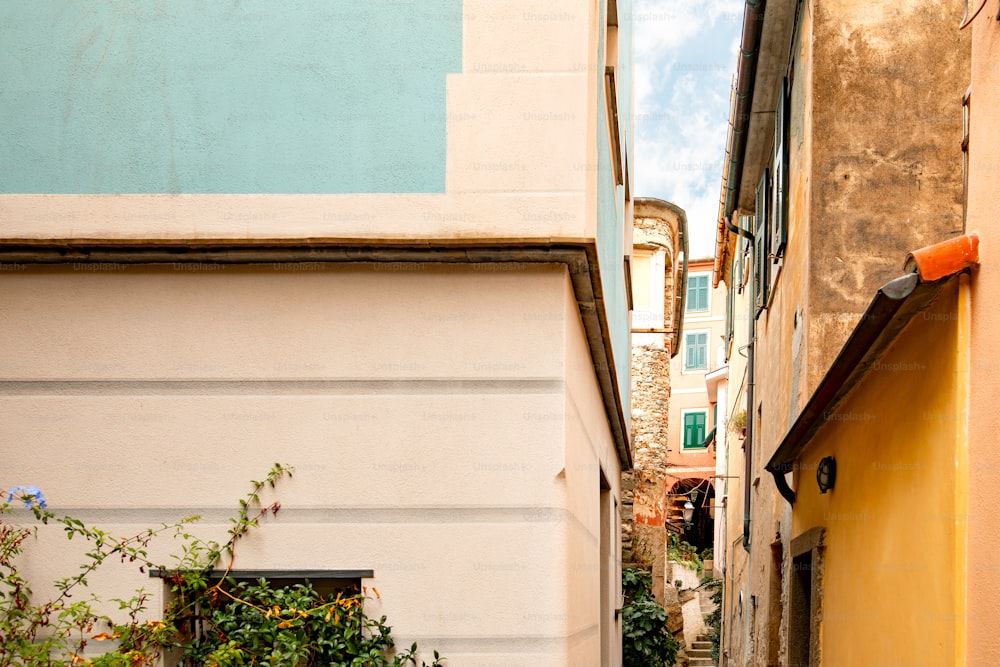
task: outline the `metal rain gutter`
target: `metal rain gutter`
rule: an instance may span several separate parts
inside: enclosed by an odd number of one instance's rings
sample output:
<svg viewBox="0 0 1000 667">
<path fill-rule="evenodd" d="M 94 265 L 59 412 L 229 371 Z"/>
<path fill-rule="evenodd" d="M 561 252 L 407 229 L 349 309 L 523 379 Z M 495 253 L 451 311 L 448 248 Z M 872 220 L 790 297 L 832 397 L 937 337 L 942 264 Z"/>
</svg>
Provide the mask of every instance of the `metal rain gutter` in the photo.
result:
<svg viewBox="0 0 1000 667">
<path fill-rule="evenodd" d="M 725 187 L 725 204 L 722 217 L 729 219 L 736 207 L 736 199 L 738 184 L 742 178 L 743 164 L 753 96 L 765 7 L 765 0 L 747 0 L 745 10 L 733 114 L 731 126 L 732 144 Z"/>
<path fill-rule="evenodd" d="M 794 504 L 796 495 L 786 482 L 785 475 L 797 468 L 796 460 L 817 431 L 828 421 L 829 417 L 864 378 L 882 355 L 914 317 L 928 307 L 948 282 L 978 262 L 978 236 L 972 234 L 955 238 L 914 252 L 907 259 L 906 267 L 912 271 L 885 284 L 879 289 L 856 327 L 804 408 L 779 445 L 765 468 L 773 476 L 779 492 L 790 504 Z"/>
<path fill-rule="evenodd" d="M 748 130 L 749 125 L 765 8 L 765 0 L 747 0 L 745 8 L 736 83 L 733 92 L 723 174 L 723 179 L 716 244 L 716 263 L 713 274 L 713 286 L 717 286 L 725 270 L 724 263 L 726 231 L 739 234 L 739 230 L 732 225 L 731 219 L 737 204 L 737 189 L 742 177 Z"/>
</svg>

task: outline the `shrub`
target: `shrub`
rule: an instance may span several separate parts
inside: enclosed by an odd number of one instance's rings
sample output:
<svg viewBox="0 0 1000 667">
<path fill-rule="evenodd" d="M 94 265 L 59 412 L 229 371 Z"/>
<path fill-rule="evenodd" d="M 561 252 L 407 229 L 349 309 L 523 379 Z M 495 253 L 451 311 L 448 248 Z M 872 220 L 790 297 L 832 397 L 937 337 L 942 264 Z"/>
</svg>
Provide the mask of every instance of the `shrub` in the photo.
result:
<svg viewBox="0 0 1000 667">
<path fill-rule="evenodd" d="M 640 569 L 625 569 L 623 573 L 623 588 L 625 603 L 622 612 L 623 654 L 623 664 L 629 667 L 662 667 L 673 663 L 680 645 L 667 628 L 668 615 L 660 603 L 655 600 L 652 594 L 652 578 L 650 573 Z"/>
<path fill-rule="evenodd" d="M 397 652 L 384 616 L 377 620 L 367 617 L 363 609 L 366 590 L 322 596 L 309 583 L 275 587 L 263 579 L 251 582 L 211 576 L 219 563 L 228 562 L 225 572 L 228 576 L 239 541 L 265 518 L 279 513 L 280 503 L 262 507 L 259 494 L 293 472 L 291 467 L 275 464 L 263 481 L 252 481 L 252 491 L 241 501 L 225 545 L 202 541 L 184 531 L 196 516 L 127 537 L 118 537 L 69 517 L 59 518 L 47 510 L 44 497 L 36 487 L 15 487 L 0 508 L 0 667 L 42 666 L 71 664 L 98 667 L 142 667 L 156 665 L 165 651 L 181 655 L 185 665 L 299 667 L 326 665 L 333 667 L 397 667 L 417 664 L 417 644 Z M 89 549 L 78 574 L 55 582 L 56 596 L 49 600 L 36 600 L 16 563 L 26 540 L 37 530 L 4 522 L 15 498 L 24 502 L 41 524 L 61 524 L 68 539 L 85 539 Z M 88 590 L 87 577 L 109 559 L 134 564 L 141 570 L 156 568 L 169 583 L 174 597 L 161 619 L 142 622 L 147 596 L 141 589 L 130 600 L 115 600 L 128 619 L 117 623 L 100 611 L 107 603 L 94 594 L 77 600 L 73 597 Z M 156 567 L 147 557 L 146 548 L 153 539 L 168 531 L 184 542 L 175 568 Z M 91 660 L 82 656 L 90 641 L 115 643 L 106 653 Z M 440 657 L 435 650 L 433 661 L 429 667 L 441 667 Z"/>
</svg>

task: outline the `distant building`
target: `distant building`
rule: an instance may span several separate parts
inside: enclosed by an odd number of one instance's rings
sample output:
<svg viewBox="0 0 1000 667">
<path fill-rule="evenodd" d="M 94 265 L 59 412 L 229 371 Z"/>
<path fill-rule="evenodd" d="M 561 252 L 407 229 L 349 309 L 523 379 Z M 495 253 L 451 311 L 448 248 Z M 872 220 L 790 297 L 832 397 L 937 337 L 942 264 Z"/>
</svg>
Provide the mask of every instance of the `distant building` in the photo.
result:
<svg viewBox="0 0 1000 667">
<path fill-rule="evenodd" d="M 0 412 L 5 449 L 1 484 L 42 486 L 52 508 L 124 533 L 198 513 L 206 536 L 225 535 L 228 509 L 275 460 L 296 466 L 295 478 L 281 488 L 282 515 L 241 548 L 237 568 L 285 576 L 306 571 L 352 577 L 382 593 L 370 613 L 387 615 L 398 644 L 439 650 L 451 665 L 620 665 L 620 471 L 631 466 L 629 416 L 629 321 L 625 262 L 631 246 L 633 148 L 631 2 L 572 3 L 401 0 L 365 3 L 205 3 L 192 7 L 143 0 L 127 4 L 18 3 L 5 6 L 0 31 L 6 55 L 0 98 L 0 252 L 3 313 Z M 146 587 L 150 614 L 157 614 L 165 592 L 135 568 L 110 565 L 108 599 Z M 44 539 L 28 573 L 48 580 L 78 564 Z"/>
<path fill-rule="evenodd" d="M 682 334 L 678 340 L 679 351 L 671 363 L 671 393 L 667 455 L 669 464 L 667 493 L 671 511 L 668 527 L 701 551 L 714 546 L 716 450 L 719 410 L 718 405 L 710 400 L 705 381 L 706 376 L 725 365 L 726 293 L 724 286 L 712 288 L 712 259 L 691 259 L 687 264 Z M 689 502 L 693 505 L 692 521 L 684 522 L 683 506 Z"/>
<path fill-rule="evenodd" d="M 685 255 L 687 228 L 685 212 L 674 204 L 653 198 L 638 198 L 635 203 L 632 257 L 631 261 L 632 325 L 631 411 L 633 446 L 633 469 L 623 474 L 623 499 L 626 509 L 623 528 L 625 559 L 651 567 L 654 594 L 662 603 L 665 580 L 665 525 L 669 518 L 667 491 L 670 484 L 668 450 L 671 385 L 671 359 L 677 356 L 683 316 Z"/>
</svg>

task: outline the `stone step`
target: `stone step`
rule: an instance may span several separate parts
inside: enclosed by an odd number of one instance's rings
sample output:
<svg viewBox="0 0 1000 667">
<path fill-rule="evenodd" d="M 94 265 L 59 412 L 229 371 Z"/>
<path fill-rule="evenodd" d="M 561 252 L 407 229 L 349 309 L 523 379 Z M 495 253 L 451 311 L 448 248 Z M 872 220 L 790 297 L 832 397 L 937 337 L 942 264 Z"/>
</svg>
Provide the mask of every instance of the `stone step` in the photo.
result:
<svg viewBox="0 0 1000 667">
<path fill-rule="evenodd" d="M 710 640 L 697 640 L 692 643 L 691 650 L 711 650 L 712 645 Z"/>
<path fill-rule="evenodd" d="M 689 667 L 715 667 L 715 662 L 708 658 L 691 658 L 689 662 Z"/>
<path fill-rule="evenodd" d="M 687 652 L 689 658 L 710 658 L 711 654 L 710 650 L 704 649 L 696 650 L 692 649 Z"/>
</svg>

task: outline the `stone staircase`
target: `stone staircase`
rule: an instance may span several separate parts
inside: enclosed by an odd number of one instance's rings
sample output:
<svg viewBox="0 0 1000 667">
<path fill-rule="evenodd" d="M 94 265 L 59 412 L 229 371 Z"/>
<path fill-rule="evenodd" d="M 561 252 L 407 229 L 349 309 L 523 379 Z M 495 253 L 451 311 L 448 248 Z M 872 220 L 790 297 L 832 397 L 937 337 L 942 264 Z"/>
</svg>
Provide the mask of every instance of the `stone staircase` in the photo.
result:
<svg viewBox="0 0 1000 667">
<path fill-rule="evenodd" d="M 715 663 L 711 657 L 711 642 L 708 635 L 699 635 L 687 652 L 690 667 L 715 667 Z"/>
<path fill-rule="evenodd" d="M 711 659 L 711 640 L 708 634 L 700 634 L 688 649 L 687 653 L 690 667 L 716 667 L 716 663 Z M 713 612 L 717 605 L 712 601 L 710 592 L 704 591 L 700 591 L 699 598 L 702 614 L 706 619 L 707 625 L 707 616 Z"/>
</svg>

